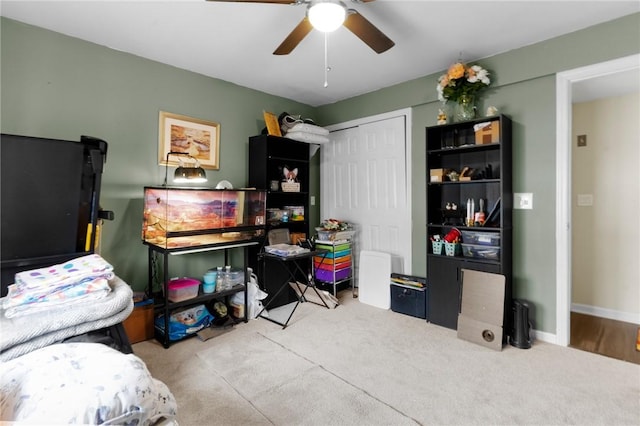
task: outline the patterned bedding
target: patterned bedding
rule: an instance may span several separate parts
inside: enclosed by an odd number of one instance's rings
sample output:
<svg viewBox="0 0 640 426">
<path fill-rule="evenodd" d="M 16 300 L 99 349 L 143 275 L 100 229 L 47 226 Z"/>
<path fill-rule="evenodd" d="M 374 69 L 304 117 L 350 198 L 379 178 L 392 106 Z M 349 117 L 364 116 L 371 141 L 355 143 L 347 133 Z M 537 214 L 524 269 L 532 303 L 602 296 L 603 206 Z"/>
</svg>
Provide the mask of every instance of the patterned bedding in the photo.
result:
<svg viewBox="0 0 640 426">
<path fill-rule="evenodd" d="M 177 425 L 175 418 L 177 407 L 175 399 L 165 384 L 152 377 L 143 361 L 133 354 L 124 354 L 100 343 L 62 343 L 42 348 L 0 364 L 0 421 L 48 424 L 152 425 L 156 424 Z"/>
</svg>

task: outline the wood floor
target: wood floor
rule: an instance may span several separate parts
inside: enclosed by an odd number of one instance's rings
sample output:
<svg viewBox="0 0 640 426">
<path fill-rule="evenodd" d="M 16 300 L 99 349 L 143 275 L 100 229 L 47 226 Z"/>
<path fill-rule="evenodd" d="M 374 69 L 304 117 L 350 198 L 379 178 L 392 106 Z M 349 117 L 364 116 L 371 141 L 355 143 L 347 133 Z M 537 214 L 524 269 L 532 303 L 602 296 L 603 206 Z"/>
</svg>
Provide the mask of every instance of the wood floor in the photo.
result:
<svg viewBox="0 0 640 426">
<path fill-rule="evenodd" d="M 637 350 L 637 342 L 640 337 L 638 334 L 639 325 L 635 324 L 597 317 L 579 313 L 571 312 L 571 331 L 570 346 L 574 348 L 600 354 L 606 356 L 638 364 L 640 364 L 640 351 Z"/>
</svg>

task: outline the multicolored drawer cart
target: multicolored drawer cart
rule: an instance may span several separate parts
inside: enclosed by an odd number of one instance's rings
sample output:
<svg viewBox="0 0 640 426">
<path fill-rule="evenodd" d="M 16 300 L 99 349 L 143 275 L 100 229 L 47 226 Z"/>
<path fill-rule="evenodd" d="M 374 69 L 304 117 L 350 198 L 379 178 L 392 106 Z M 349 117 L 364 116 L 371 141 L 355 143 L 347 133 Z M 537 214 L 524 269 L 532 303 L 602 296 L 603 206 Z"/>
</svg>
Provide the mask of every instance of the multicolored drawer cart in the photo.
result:
<svg viewBox="0 0 640 426">
<path fill-rule="evenodd" d="M 353 276 L 353 260 L 352 256 L 353 252 L 352 241 L 348 240 L 341 240 L 327 241 L 317 240 L 315 246 L 316 250 L 328 250 L 329 252 L 323 257 L 318 256 L 314 258 L 314 276 L 316 281 L 323 283 L 329 284 L 333 286 L 333 295 L 336 296 L 336 289 L 338 284 L 352 280 Z"/>
</svg>

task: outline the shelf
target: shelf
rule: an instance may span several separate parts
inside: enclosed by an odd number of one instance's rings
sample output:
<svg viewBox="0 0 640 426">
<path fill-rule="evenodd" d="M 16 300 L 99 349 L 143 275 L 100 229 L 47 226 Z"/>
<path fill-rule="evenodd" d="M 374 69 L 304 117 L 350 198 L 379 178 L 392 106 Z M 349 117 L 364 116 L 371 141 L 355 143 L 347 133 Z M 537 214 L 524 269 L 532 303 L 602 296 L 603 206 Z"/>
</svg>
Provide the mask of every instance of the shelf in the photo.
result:
<svg viewBox="0 0 640 426">
<path fill-rule="evenodd" d="M 166 307 L 167 309 L 171 310 L 185 306 L 188 306 L 206 302 L 212 300 L 223 298 L 245 290 L 245 284 L 237 284 L 232 288 L 227 290 L 219 291 L 212 293 L 203 293 L 201 289 L 196 297 L 178 302 L 174 302 L 166 301 Z M 154 304 L 154 309 L 159 310 L 165 309 L 165 304 L 164 299 L 161 294 L 156 297 L 154 294 L 154 300 L 160 301 Z"/>
<path fill-rule="evenodd" d="M 455 155 L 467 152 L 474 152 L 492 150 L 499 149 L 502 143 L 498 142 L 497 143 L 485 144 L 470 144 L 461 146 L 440 148 L 436 149 L 428 150 L 428 155 L 448 155 L 450 154 Z"/>
<path fill-rule="evenodd" d="M 268 160 L 273 161 L 286 161 L 302 163 L 309 163 L 308 157 L 307 159 L 302 159 L 293 157 L 277 156 L 268 156 Z"/>
<path fill-rule="evenodd" d="M 180 255 L 220 250 L 240 247 L 244 247 L 257 245 L 262 242 L 262 238 L 258 238 L 248 241 L 236 241 L 225 243 L 219 243 L 194 247 L 166 248 L 146 242 L 142 242 L 151 249 L 161 253 L 166 252 L 171 255 Z"/>
<path fill-rule="evenodd" d="M 466 262 L 479 263 L 499 266 L 501 261 L 496 260 L 476 258 L 467 257 L 459 255 L 455 256 L 437 255 L 439 254 L 428 253 L 426 257 L 431 258 L 445 259 L 460 262 Z"/>
<path fill-rule="evenodd" d="M 504 228 L 496 227 L 487 227 L 477 226 L 473 227 L 456 225 L 440 224 L 433 224 L 431 223 L 426 225 L 429 228 L 456 228 L 460 230 L 478 231 L 499 232 Z"/>
<path fill-rule="evenodd" d="M 285 191 L 273 191 L 269 190 L 266 192 L 270 195 L 300 195 L 307 196 L 308 194 L 308 192 L 304 191 L 293 191 L 289 192 Z"/>
<path fill-rule="evenodd" d="M 505 114 L 438 126 L 430 126 L 425 129 L 426 165 L 426 251 L 427 275 L 429 279 L 427 321 L 453 329 L 457 328 L 463 284 L 461 270 L 466 269 L 503 275 L 506 283 L 503 310 L 503 326 L 506 336 L 510 329 L 512 288 L 512 121 Z M 460 240 L 464 245 L 456 256 L 446 256 L 445 246 L 441 254 L 433 254 L 433 246 L 429 240 L 434 235 L 445 235 L 455 228 L 462 232 Z M 473 238 L 467 231 L 491 234 L 499 244 L 493 247 L 491 254 L 479 251 L 463 240 Z M 466 207 L 469 200 L 474 200 L 473 218 L 478 211 L 482 199 L 487 226 L 464 226 L 467 214 Z M 460 173 L 465 169 L 470 171 L 474 180 L 456 181 L 447 180 L 447 174 L 453 171 Z M 476 136 L 474 124 L 492 121 L 490 133 Z M 431 174 L 445 181 L 431 182 Z M 446 210 L 446 205 L 457 205 L 457 210 Z M 487 136 L 492 143 L 483 143 Z"/>
<path fill-rule="evenodd" d="M 248 186 L 269 189 L 272 180 L 283 181 L 282 169 L 285 165 L 290 168 L 298 168 L 297 180 L 300 184 L 300 191 L 295 192 L 275 191 L 267 190 L 266 209 L 282 209 L 286 206 L 297 206 L 302 208 L 304 220 L 298 221 L 290 220 L 286 222 L 276 221 L 270 222 L 266 221 L 267 236 L 271 230 L 288 229 L 290 234 L 297 234 L 296 239 L 303 233 L 307 239 L 311 237 L 309 220 L 310 216 L 309 200 L 311 184 L 310 179 L 310 144 L 286 138 L 267 135 L 258 135 L 249 138 L 248 163 Z M 251 248 L 251 262 L 262 289 L 270 295 L 262 304 L 268 304 L 272 307 L 278 307 L 296 301 L 297 297 L 293 289 L 287 288 L 278 293 L 280 285 L 287 276 L 286 268 L 266 268 L 264 262 L 258 261 L 262 249 Z"/>
<path fill-rule="evenodd" d="M 427 185 L 433 185 L 437 186 L 448 185 L 455 185 L 478 184 L 482 184 L 499 183 L 502 181 L 499 179 L 477 179 L 479 180 L 461 181 L 455 181 L 433 182 L 428 182 Z"/>
</svg>

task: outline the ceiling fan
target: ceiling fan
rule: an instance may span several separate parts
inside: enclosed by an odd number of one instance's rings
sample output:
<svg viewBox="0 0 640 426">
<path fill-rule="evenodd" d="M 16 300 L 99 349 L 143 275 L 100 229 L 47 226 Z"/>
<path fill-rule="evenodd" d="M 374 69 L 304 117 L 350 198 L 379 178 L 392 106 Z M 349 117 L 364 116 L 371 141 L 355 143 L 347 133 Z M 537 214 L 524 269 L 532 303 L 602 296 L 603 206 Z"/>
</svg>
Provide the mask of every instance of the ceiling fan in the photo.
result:
<svg viewBox="0 0 640 426">
<path fill-rule="evenodd" d="M 372 49 L 379 54 L 393 47 L 396 44 L 356 10 L 348 8 L 342 1 L 336 0 L 206 0 L 210 1 L 233 2 L 284 4 L 299 5 L 304 4 L 308 7 L 305 16 L 301 21 L 277 48 L 272 54 L 277 55 L 288 55 L 302 41 L 311 30 L 315 28 L 324 32 L 331 32 L 343 25 Z M 375 0 L 350 0 L 355 3 L 367 3 Z"/>
</svg>

